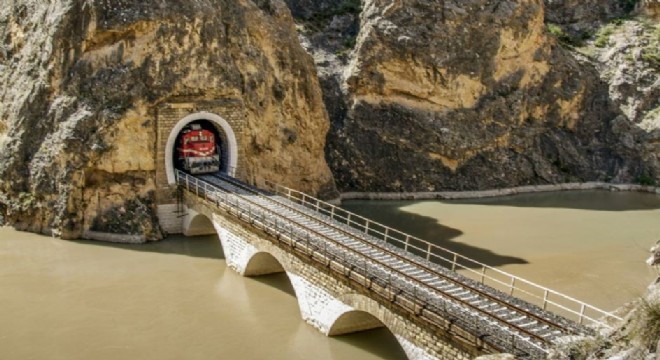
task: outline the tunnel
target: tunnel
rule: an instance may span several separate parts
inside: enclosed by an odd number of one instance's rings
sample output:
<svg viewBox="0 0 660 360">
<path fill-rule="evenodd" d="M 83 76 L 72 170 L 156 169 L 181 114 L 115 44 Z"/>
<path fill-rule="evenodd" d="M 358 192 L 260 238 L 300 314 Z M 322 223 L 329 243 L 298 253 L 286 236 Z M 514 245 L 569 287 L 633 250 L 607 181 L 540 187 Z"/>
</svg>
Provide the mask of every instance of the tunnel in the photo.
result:
<svg viewBox="0 0 660 360">
<path fill-rule="evenodd" d="M 175 183 L 175 169 L 184 171 L 195 175 L 203 173 L 222 172 L 234 177 L 237 163 L 237 144 L 234 132 L 228 122 L 221 117 L 211 113 L 196 113 L 188 116 L 177 122 L 170 132 L 165 151 L 166 171 L 169 185 Z"/>
</svg>

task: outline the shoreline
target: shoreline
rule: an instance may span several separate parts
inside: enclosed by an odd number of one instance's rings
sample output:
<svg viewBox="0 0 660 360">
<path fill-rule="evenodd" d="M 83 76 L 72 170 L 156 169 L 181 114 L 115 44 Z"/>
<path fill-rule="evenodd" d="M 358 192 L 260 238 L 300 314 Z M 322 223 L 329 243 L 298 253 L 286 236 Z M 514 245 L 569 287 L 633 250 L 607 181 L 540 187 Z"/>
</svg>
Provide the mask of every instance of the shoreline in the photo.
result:
<svg viewBox="0 0 660 360">
<path fill-rule="evenodd" d="M 349 192 L 341 193 L 339 198 L 333 200 L 332 203 L 348 200 L 451 200 L 488 198 L 506 196 L 520 194 L 565 191 L 598 190 L 640 192 L 660 195 L 660 187 L 647 185 L 629 184 L 615 184 L 600 182 L 588 182 L 584 183 L 571 183 L 540 185 L 530 185 L 517 187 L 487 190 L 473 191 L 451 191 L 429 192 Z"/>
</svg>

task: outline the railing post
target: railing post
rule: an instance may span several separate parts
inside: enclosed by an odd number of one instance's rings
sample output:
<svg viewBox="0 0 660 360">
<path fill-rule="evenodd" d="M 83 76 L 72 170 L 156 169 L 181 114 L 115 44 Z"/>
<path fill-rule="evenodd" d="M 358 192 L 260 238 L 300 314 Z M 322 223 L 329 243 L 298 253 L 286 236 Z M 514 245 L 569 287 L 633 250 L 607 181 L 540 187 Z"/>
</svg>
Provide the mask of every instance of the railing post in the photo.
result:
<svg viewBox="0 0 660 360">
<path fill-rule="evenodd" d="M 307 251 L 311 254 L 309 255 L 313 257 L 313 250 L 311 248 L 310 243 L 310 239 L 308 235 L 306 238 L 306 241 Z"/>
<path fill-rule="evenodd" d="M 457 263 L 457 253 L 454 253 L 453 258 L 452 266 L 451 270 L 454 271 L 455 271 Z"/>
<path fill-rule="evenodd" d="M 365 227 L 364 225 L 365 230 L 364 230 L 366 234 L 368 234 L 369 228 L 369 220 L 366 220 L 365 223 Z"/>
<path fill-rule="evenodd" d="M 384 236 L 383 238 L 385 243 L 387 243 L 387 240 L 389 236 L 388 234 L 389 232 L 389 228 L 387 227 L 385 227 Z"/>
<path fill-rule="evenodd" d="M 351 213 L 349 211 L 348 214 L 346 218 L 347 222 L 347 225 L 351 226 L 350 225 L 351 220 L 350 222 Z"/>
<path fill-rule="evenodd" d="M 406 251 L 407 253 L 409 244 L 410 237 L 408 234 L 405 239 L 404 251 Z"/>
<path fill-rule="evenodd" d="M 335 211 L 335 206 L 332 206 L 331 209 L 330 218 L 333 219 L 334 219 Z"/>
<path fill-rule="evenodd" d="M 487 267 L 483 266 L 482 265 L 481 278 L 480 282 L 483 284 L 484 284 L 486 268 Z"/>
<path fill-rule="evenodd" d="M 431 257 L 432 249 L 432 244 L 429 243 L 428 245 L 426 259 L 428 261 L 430 261 Z"/>
<path fill-rule="evenodd" d="M 509 295 L 512 297 L 515 289 L 515 284 L 516 278 L 512 276 L 511 279 L 510 287 L 510 291 Z"/>
<path fill-rule="evenodd" d="M 581 306 L 579 322 L 577 322 L 581 325 L 582 325 L 584 317 L 585 309 L 585 304 L 583 303 L 582 302 Z"/>
<path fill-rule="evenodd" d="M 547 310 L 547 305 L 548 297 L 549 293 L 547 289 L 546 288 L 544 292 L 543 303 L 543 310 Z"/>
</svg>

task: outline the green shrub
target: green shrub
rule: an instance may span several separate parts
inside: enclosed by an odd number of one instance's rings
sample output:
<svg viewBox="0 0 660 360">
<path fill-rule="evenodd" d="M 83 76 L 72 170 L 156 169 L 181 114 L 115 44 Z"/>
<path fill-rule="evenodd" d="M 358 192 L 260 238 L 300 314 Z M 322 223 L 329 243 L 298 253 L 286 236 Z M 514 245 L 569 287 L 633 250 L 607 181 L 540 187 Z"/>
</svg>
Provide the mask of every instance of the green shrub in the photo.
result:
<svg viewBox="0 0 660 360">
<path fill-rule="evenodd" d="M 641 185 L 650 186 L 655 186 L 656 184 L 656 182 L 654 178 L 648 175 L 644 174 L 637 177 L 636 182 Z"/>
<path fill-rule="evenodd" d="M 642 50 L 641 55 L 642 60 L 646 62 L 653 67 L 660 70 L 660 25 L 656 24 L 650 36 L 649 42 L 647 46 Z"/>
<path fill-rule="evenodd" d="M 606 47 L 609 43 L 610 36 L 611 36 L 614 31 L 615 27 L 615 25 L 614 24 L 610 24 L 598 30 L 594 44 L 595 46 L 601 48 Z"/>
<path fill-rule="evenodd" d="M 584 39 L 586 35 L 583 33 L 578 36 L 572 36 L 566 33 L 558 24 L 548 23 L 547 26 L 548 33 L 557 38 L 560 43 L 564 45 L 575 46 L 581 46 Z"/>
<path fill-rule="evenodd" d="M 643 50 L 641 54 L 641 58 L 652 66 L 656 68 L 660 68 L 660 49 L 656 48 L 647 48 Z"/>
</svg>

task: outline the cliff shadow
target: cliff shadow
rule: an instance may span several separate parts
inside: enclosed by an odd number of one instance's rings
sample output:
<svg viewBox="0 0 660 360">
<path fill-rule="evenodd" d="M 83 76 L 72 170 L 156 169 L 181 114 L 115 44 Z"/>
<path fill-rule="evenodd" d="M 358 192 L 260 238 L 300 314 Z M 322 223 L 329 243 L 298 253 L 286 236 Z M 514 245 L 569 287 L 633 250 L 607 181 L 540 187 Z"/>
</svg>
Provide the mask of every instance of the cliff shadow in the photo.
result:
<svg viewBox="0 0 660 360">
<path fill-rule="evenodd" d="M 488 198 L 459 200 L 443 200 L 442 203 L 449 204 L 483 205 L 490 206 L 503 206 L 533 208 L 557 208 L 582 210 L 616 212 L 654 210 L 660 209 L 660 196 L 654 194 L 634 192 L 599 190 L 582 190 L 580 191 L 560 191 L 520 194 Z"/>
<path fill-rule="evenodd" d="M 454 241 L 452 240 L 462 235 L 463 231 L 442 224 L 435 218 L 403 211 L 402 208 L 415 202 L 403 202 L 399 201 L 391 202 L 386 201 L 376 209 L 373 205 L 363 206 L 369 202 L 354 202 L 343 204 L 343 208 L 360 215 L 398 230 L 403 231 L 413 236 L 470 258 L 477 261 L 494 267 L 512 264 L 528 264 L 527 260 L 516 257 L 498 254 L 490 250 Z M 412 245 L 424 248 L 423 244 L 413 241 Z M 423 256 L 421 252 L 412 248 L 412 253 Z M 463 262 L 462 265 L 472 267 L 468 264 Z M 403 247 L 402 243 L 395 246 Z M 446 257 L 446 254 L 441 254 Z"/>
</svg>

